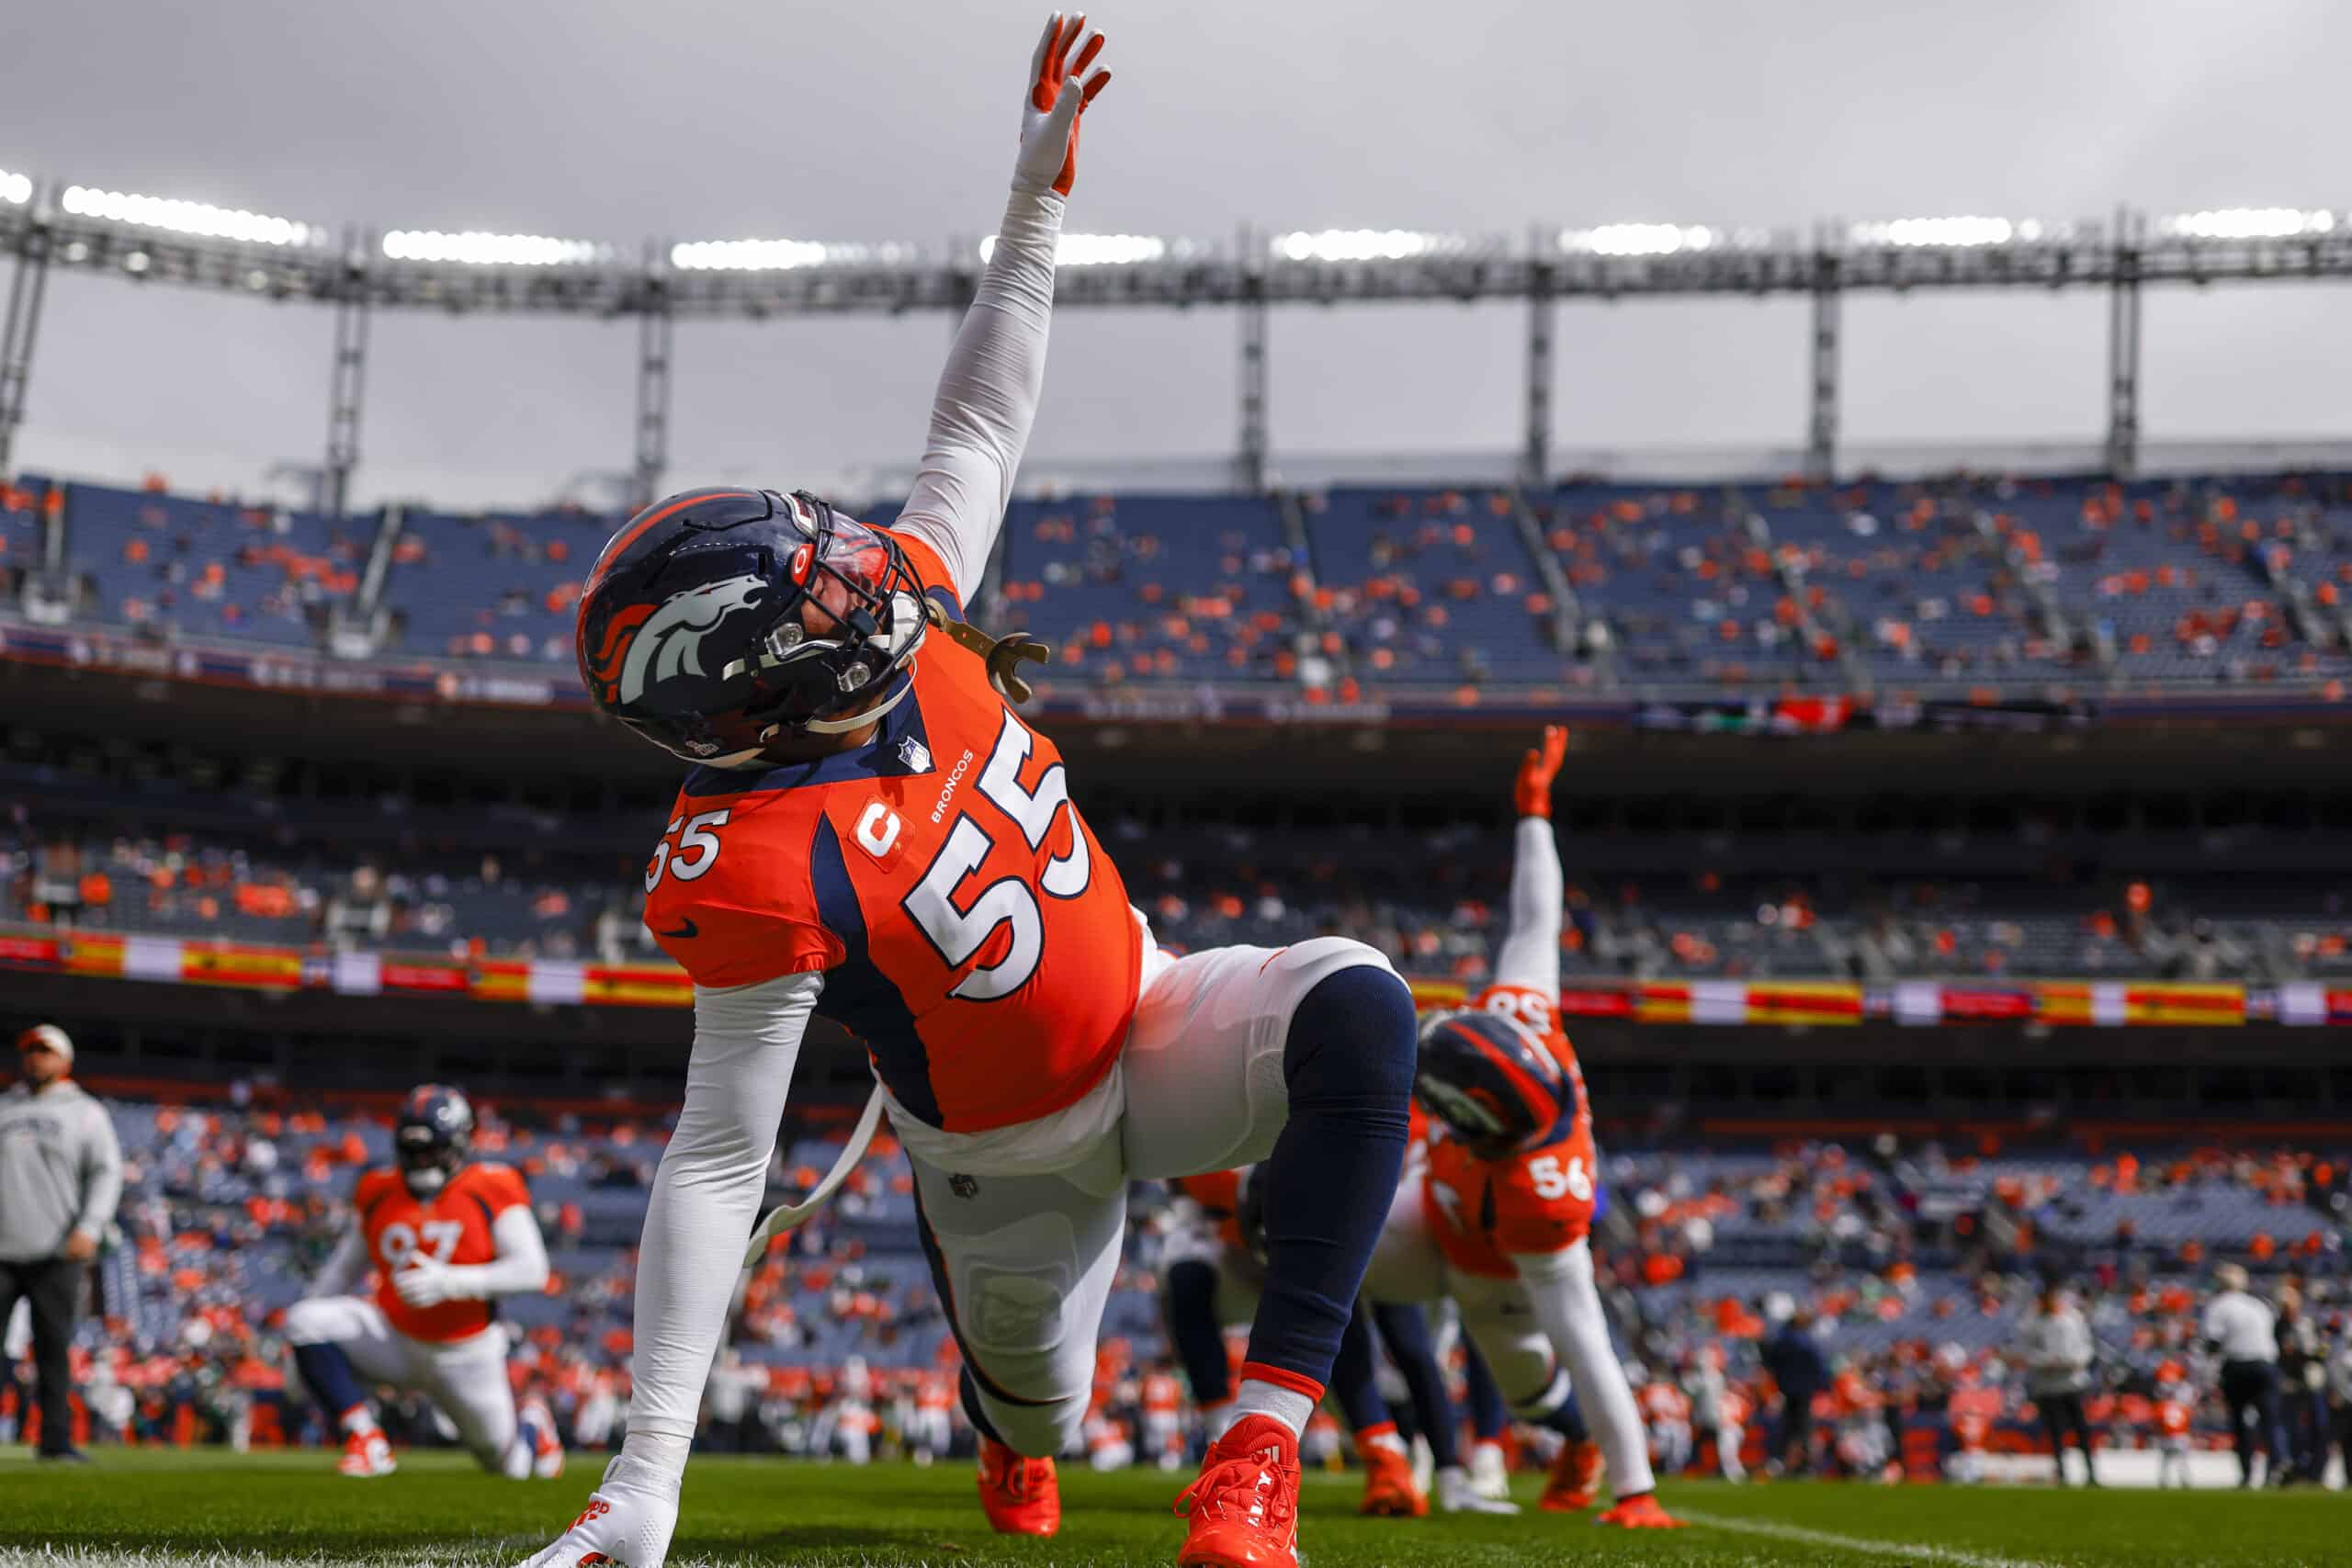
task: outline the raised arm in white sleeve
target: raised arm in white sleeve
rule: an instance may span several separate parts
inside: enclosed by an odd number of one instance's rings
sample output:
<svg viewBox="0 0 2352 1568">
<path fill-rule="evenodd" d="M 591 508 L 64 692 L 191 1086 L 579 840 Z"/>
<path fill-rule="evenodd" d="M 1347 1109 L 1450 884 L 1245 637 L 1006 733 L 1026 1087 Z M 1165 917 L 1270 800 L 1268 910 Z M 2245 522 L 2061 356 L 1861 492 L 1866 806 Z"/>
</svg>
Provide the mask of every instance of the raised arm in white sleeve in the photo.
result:
<svg viewBox="0 0 2352 1568">
<path fill-rule="evenodd" d="M 1562 726 L 1546 726 L 1537 746 L 1525 750 L 1514 782 L 1514 804 L 1520 818 L 1515 830 L 1513 867 L 1509 897 L 1509 926 L 1496 959 L 1496 983 L 1532 989 L 1549 1000 L 1557 998 L 1564 878 L 1550 819 L 1552 789 L 1566 751 L 1566 731 Z"/>
<path fill-rule="evenodd" d="M 1552 824 L 1547 818 L 1522 817 L 1515 829 L 1513 867 L 1510 890 L 1508 931 L 1496 955 L 1495 976 L 1497 983 L 1533 989 L 1548 999 L 1558 997 L 1564 881 Z"/>
<path fill-rule="evenodd" d="M 1532 1303 L 1535 1317 L 1570 1376 L 1585 1416 L 1602 1453 L 1611 1489 L 1619 1500 L 1656 1489 L 1644 1428 L 1631 1391 L 1611 1344 L 1606 1318 L 1596 1287 L 1589 1241 L 1580 1239 L 1567 1248 L 1550 1254 L 1514 1254 L 1511 1258 Z"/>
<path fill-rule="evenodd" d="M 372 1265 L 358 1224 L 355 1222 L 345 1230 L 311 1283 L 309 1294 L 314 1297 L 331 1297 L 349 1294 L 364 1280 Z"/>
<path fill-rule="evenodd" d="M 1011 194 L 988 262 L 937 388 L 927 440 L 910 496 L 893 526 L 918 536 L 941 556 L 959 597 L 967 599 L 979 584 L 1003 516 L 1042 390 L 1060 227 L 1074 166 L 1079 114 L 1108 78 L 1107 71 L 1086 74 L 1102 44 L 1099 33 L 1081 40 L 1078 25 L 1056 16 L 1038 45 L 1024 98 L 1023 131 Z"/>
</svg>

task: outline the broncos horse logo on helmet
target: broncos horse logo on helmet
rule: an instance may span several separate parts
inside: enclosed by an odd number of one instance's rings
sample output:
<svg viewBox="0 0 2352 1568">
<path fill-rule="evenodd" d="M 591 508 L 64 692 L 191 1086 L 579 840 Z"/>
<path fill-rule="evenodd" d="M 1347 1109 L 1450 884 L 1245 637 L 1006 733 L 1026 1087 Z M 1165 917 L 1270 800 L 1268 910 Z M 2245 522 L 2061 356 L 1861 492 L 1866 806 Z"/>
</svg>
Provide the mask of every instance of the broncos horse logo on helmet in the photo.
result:
<svg viewBox="0 0 2352 1568">
<path fill-rule="evenodd" d="M 1421 1032 L 1415 1089 L 1429 1111 L 1481 1158 L 1495 1158 L 1536 1146 L 1577 1109 L 1577 1092 L 1566 1068 L 1539 1037 L 1512 1019 L 1479 1010 L 1440 1013 Z"/>
<path fill-rule="evenodd" d="M 430 1199 L 462 1168 L 470 1154 L 475 1118 L 469 1100 L 456 1089 L 426 1083 L 413 1089 L 405 1100 L 395 1129 L 394 1143 L 396 1157 L 407 1187 L 419 1199 Z"/>
<path fill-rule="evenodd" d="M 887 534 L 845 516 L 807 491 L 717 490 L 683 492 L 647 508 L 615 535 L 600 555 L 579 602 L 576 650 L 582 681 L 600 707 L 647 739 L 692 762 L 737 767 L 756 764 L 764 748 L 791 735 L 847 732 L 879 716 L 907 694 L 909 664 L 928 626 L 922 584 L 900 547 Z"/>
</svg>

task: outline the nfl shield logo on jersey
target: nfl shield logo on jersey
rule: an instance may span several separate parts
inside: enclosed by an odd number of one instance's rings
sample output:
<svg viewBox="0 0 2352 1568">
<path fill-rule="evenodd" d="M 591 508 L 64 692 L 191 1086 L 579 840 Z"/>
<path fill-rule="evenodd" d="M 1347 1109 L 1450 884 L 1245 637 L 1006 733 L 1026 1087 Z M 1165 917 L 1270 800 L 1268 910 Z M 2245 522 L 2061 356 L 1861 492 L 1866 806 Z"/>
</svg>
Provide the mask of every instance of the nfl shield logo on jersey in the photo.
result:
<svg viewBox="0 0 2352 1568">
<path fill-rule="evenodd" d="M 899 754 L 902 762 L 910 773 L 922 773 L 931 771 L 933 764 L 932 756 L 926 745 L 920 739 L 910 736 L 901 739 L 899 746 Z"/>
</svg>

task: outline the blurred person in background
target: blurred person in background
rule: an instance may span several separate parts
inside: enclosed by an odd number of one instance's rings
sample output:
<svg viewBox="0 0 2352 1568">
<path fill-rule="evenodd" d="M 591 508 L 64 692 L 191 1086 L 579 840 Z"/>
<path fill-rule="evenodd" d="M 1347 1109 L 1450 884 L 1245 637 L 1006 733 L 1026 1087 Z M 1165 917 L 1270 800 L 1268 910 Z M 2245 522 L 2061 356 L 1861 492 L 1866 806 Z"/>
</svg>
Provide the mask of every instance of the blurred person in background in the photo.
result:
<svg viewBox="0 0 2352 1568">
<path fill-rule="evenodd" d="M 1729 1386 L 1724 1371 L 1724 1356 L 1720 1345 L 1710 1343 L 1692 1357 L 1683 1377 L 1682 1387 L 1689 1399 L 1695 1440 L 1702 1451 L 1712 1450 L 1724 1480 L 1736 1483 L 1746 1479 L 1739 1454 L 1745 1428 L 1738 1406 L 1743 1403 Z"/>
<path fill-rule="evenodd" d="M 2018 1359 L 2022 1364 L 2028 1393 L 2033 1399 L 2052 1443 L 2054 1478 L 2060 1486 L 2067 1485 L 2064 1460 L 2067 1435 L 2072 1434 L 2082 1453 L 2087 1484 L 2098 1486 L 2090 1429 L 2082 1403 L 2090 1386 L 2095 1347 L 2087 1323 L 2066 1293 L 2052 1282 L 2043 1289 L 2037 1312 L 2021 1328 Z"/>
<path fill-rule="evenodd" d="M 1829 1382 L 1829 1366 L 1815 1334 L 1812 1312 L 1800 1308 L 1790 1314 L 1762 1347 L 1761 1360 L 1781 1393 L 1782 1407 L 1773 1443 L 1774 1461 L 1781 1474 L 1807 1474 L 1813 1467 L 1814 1401 Z"/>
<path fill-rule="evenodd" d="M 2326 1364 L 2331 1412 L 2331 1432 L 2328 1439 L 2341 1455 L 2345 1467 L 2345 1485 L 2352 1488 L 2352 1333 L 2340 1319 L 2335 1325 L 2337 1339 Z M 2326 1469 L 2323 1449 L 2322 1473 Z"/>
<path fill-rule="evenodd" d="M 2154 1410 L 2157 1428 L 2158 1467 L 2157 1485 L 2161 1489 L 2177 1484 L 2185 1489 L 2190 1484 L 2188 1466 L 2195 1393 L 2185 1382 L 2173 1382 L 2160 1386 Z"/>
<path fill-rule="evenodd" d="M 46 1022 L 26 1030 L 17 1040 L 23 1082 L 0 1098 L 0 1325 L 6 1325 L 19 1299 L 29 1301 L 40 1413 L 39 1452 L 43 1460 L 78 1461 L 83 1458 L 74 1447 L 69 1354 L 85 1280 L 122 1190 L 122 1160 L 111 1121 L 103 1106 L 71 1079 L 74 1045 L 62 1030 Z"/>
<path fill-rule="evenodd" d="M 2240 1464 L 2242 1488 L 2254 1485 L 2254 1456 L 2258 1448 L 2267 1453 L 2267 1474 L 2274 1483 L 2283 1483 L 2288 1464 L 2278 1380 L 2278 1349 L 2273 1308 L 2250 1293 L 2248 1274 L 2241 1265 L 2226 1262 L 2215 1267 L 2214 1278 L 2220 1291 L 2206 1306 L 2200 1332 L 2209 1348 L 2220 1359 L 2220 1390 L 2229 1410 L 2233 1440 Z"/>
<path fill-rule="evenodd" d="M 2283 1428 L 2290 1458 L 2284 1461 L 2278 1483 L 2320 1481 L 2329 1451 L 2326 1348 L 2300 1292 L 2290 1287 L 2278 1292 L 2275 1329 L 2279 1351 L 2278 1366 Z"/>
</svg>

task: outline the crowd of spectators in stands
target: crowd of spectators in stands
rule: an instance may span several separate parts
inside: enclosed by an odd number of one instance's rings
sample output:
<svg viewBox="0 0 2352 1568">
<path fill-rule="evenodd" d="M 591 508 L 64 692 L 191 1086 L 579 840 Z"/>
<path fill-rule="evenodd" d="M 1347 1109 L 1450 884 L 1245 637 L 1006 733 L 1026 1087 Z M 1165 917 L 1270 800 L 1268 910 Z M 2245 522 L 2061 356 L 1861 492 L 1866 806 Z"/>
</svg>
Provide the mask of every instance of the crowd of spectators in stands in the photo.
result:
<svg viewBox="0 0 2352 1568">
<path fill-rule="evenodd" d="M 2117 682 L 2327 683 L 2352 672 L 2352 505 L 2341 476 L 2192 478 L 2136 483 L 1960 474 L 1928 481 L 1647 486 L 1573 481 L 1530 491 L 1446 487 L 1310 491 L 1272 498 L 1085 494 L 1016 502 L 998 571 L 975 608 L 1057 644 L 1050 682 L 1092 687 L 1272 680 L 1344 702 L 1412 687 L 1474 701 L 1491 683 L 1567 690 L 1622 683 L 1770 692 L 1784 687 L 2095 688 Z M 153 479 L 141 492 L 69 485 L 62 513 L 80 615 L 147 631 L 300 640 L 323 626 L 325 606 L 355 596 L 378 518 L 340 523 L 283 507 L 173 495 Z M 567 664 L 582 571 L 617 518 L 562 506 L 533 513 L 405 513 L 375 597 L 390 654 Z M 57 502 L 31 485 L 0 496 L 0 541 L 19 569 Z"/>
<path fill-rule="evenodd" d="M 2316 1399 L 2285 1406 L 2323 1445 L 2341 1399 L 2325 1381 L 2339 1362 L 2352 1399 L 2352 1276 L 2344 1251 L 2347 1154 L 2302 1148 L 2007 1149 L 1988 1139 L 1966 1155 L 1885 1137 L 1855 1148 L 1823 1140 L 1727 1151 L 1673 1147 L 1604 1155 L 1608 1196 L 1596 1244 L 1621 1340 L 1666 1454 L 1691 1404 L 1747 1426 L 1748 1460 L 1877 1478 L 1908 1464 L 1905 1428 L 1925 1420 L 1951 1434 L 1937 1462 L 1962 1480 L 1973 1455 L 2026 1445 L 2033 1409 L 2014 1337 L 2045 1288 L 2061 1282 L 2081 1307 L 2098 1346 L 2085 1406 L 2104 1447 L 2149 1446 L 2169 1404 L 2182 1404 L 2205 1446 L 2227 1441 L 2197 1324 L 2208 1267 L 2225 1257 L 2251 1262 L 2283 1307 L 2281 1340 L 2322 1371 Z M 141 1441 L 271 1444 L 316 1438 L 320 1423 L 289 1378 L 275 1325 L 347 1220 L 341 1195 L 389 1146 L 379 1119 L 297 1107 L 239 1085 L 225 1104 L 118 1106 L 127 1168 L 119 1238 L 102 1261 L 104 1317 L 88 1325 L 75 1367 L 93 1436 Z M 710 1440 L 724 1448 L 797 1451 L 944 1451 L 955 1352 L 916 1246 L 907 1166 L 886 1135 L 831 1211 L 776 1246 L 752 1273 L 709 1395 Z M 575 1447 L 616 1442 L 627 1396 L 634 1236 L 664 1134 L 660 1120 L 619 1111 L 591 1125 L 560 1114 L 533 1128 L 485 1114 L 478 1154 L 514 1164 L 531 1181 L 556 1269 L 543 1296 L 511 1303 L 517 1391 L 547 1397 Z M 1137 1379 L 1165 1364 L 1155 1292 L 1161 1198 L 1139 1187 L 1105 1341 L 1097 1457 L 1135 1455 Z M 2085 1229 L 2097 1201 L 2131 1199 L 2190 1215 L 2187 1233 L 2151 1241 L 2127 1221 Z M 833 1145 L 787 1138 L 772 1179 L 805 1188 Z M 435 1441 L 432 1413 L 411 1404 L 391 1412 L 396 1430 Z M 21 1407 L 0 1378 L 0 1425 Z"/>
<path fill-rule="evenodd" d="M 1577 877 L 1567 887 L 1561 954 L 1566 976 L 1595 980 L 1679 976 L 1891 979 L 2141 976 L 2184 980 L 2276 980 L 2352 972 L 2352 919 L 2340 890 L 2275 878 L 2269 908 L 2245 909 L 2245 891 L 2218 877 L 2083 886 L 2029 879 L 1738 877 L 1702 872 L 1688 877 Z M 355 855 L 322 845 L 273 844 L 191 832 L 43 833 L 21 801 L 0 824 L 0 919 L 81 930 L 159 932 L 292 945 L 616 963 L 661 961 L 639 919 L 643 900 L 620 856 Z M 1490 838 L 1464 829 L 1368 837 L 1344 830 L 1200 829 L 1169 835 L 1114 821 L 1131 894 L 1162 942 L 1188 949 L 1234 942 L 1278 944 L 1335 931 L 1374 943 L 1408 973 L 1473 982 L 1485 978 L 1505 916 Z"/>
</svg>

